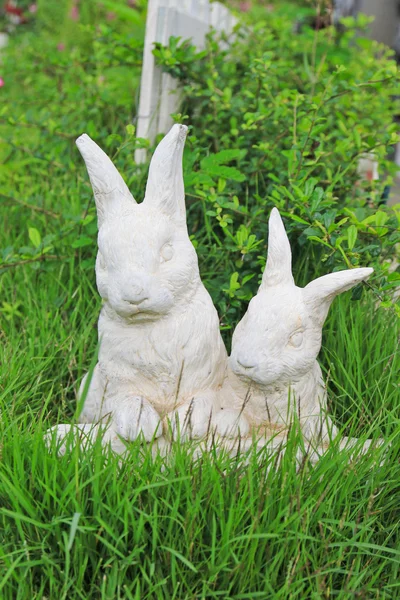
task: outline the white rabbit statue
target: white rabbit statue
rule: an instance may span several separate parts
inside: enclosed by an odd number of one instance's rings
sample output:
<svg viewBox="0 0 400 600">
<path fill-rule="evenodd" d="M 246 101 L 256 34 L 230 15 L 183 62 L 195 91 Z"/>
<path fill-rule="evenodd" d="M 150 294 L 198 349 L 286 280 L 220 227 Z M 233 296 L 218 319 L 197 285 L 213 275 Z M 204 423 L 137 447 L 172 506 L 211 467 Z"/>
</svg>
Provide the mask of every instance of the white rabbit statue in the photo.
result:
<svg viewBox="0 0 400 600">
<path fill-rule="evenodd" d="M 228 363 L 228 377 L 224 390 L 225 399 L 222 404 L 222 409 L 216 416 L 217 428 L 221 435 L 234 438 L 237 434 L 237 419 L 240 414 L 243 436 L 257 432 L 268 438 L 277 435 L 277 442 L 287 430 L 295 412 L 306 440 L 323 450 L 337 431 L 326 411 L 326 391 L 317 357 L 321 346 L 322 328 L 333 298 L 369 277 L 373 268 L 357 268 L 333 273 L 316 279 L 303 288 L 297 287 L 292 276 L 290 244 L 279 212 L 274 207 L 269 220 L 268 256 L 266 266 L 257 295 L 253 297 L 244 316 L 234 331 L 231 354 Z M 340 443 L 342 447 L 353 444 L 358 440 L 343 438 Z M 243 418 L 247 419 L 248 426 L 243 425 Z"/>
<path fill-rule="evenodd" d="M 144 201 L 137 204 L 116 168 L 104 152 L 85 134 L 78 138 L 77 145 L 86 165 L 94 193 L 98 218 L 98 251 L 96 263 L 97 287 L 104 302 L 98 323 L 99 355 L 89 386 L 85 375 L 78 395 L 86 395 L 80 421 L 89 425 L 73 426 L 88 433 L 91 427 L 108 417 L 112 436 L 132 441 L 142 434 L 145 441 L 162 436 L 164 418 L 168 417 L 175 428 L 178 419 L 180 429 L 190 424 L 190 435 L 197 437 L 205 436 L 218 391 L 223 383 L 227 357 L 220 333 L 218 316 L 211 299 L 200 279 L 197 256 L 187 232 L 182 160 L 187 127 L 176 124 L 158 145 L 151 161 Z M 59 426 L 58 437 L 65 436 L 70 426 Z"/>
</svg>

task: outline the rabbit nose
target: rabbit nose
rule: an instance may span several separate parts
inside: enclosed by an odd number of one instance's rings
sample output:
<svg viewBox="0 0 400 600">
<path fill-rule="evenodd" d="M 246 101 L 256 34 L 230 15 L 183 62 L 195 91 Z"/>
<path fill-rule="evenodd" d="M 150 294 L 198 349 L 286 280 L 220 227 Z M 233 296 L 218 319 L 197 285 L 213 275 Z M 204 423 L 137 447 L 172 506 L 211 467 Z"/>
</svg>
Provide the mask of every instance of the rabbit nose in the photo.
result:
<svg viewBox="0 0 400 600">
<path fill-rule="evenodd" d="M 237 359 L 238 364 L 245 369 L 251 369 L 255 367 L 255 365 L 248 356 L 239 356 Z"/>
<path fill-rule="evenodd" d="M 129 303 L 132 304 L 139 304 L 145 300 L 147 299 L 147 297 L 142 286 L 139 284 L 134 284 L 130 286 L 129 293 L 125 296 L 124 300 Z"/>
</svg>

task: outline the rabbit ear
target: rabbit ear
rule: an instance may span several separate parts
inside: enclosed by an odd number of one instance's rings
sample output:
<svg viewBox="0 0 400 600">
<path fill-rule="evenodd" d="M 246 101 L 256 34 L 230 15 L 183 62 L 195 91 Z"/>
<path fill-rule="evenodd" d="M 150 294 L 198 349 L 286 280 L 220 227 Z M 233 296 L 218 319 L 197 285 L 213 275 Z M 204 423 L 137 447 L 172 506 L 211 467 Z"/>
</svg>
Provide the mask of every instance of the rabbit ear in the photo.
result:
<svg viewBox="0 0 400 600">
<path fill-rule="evenodd" d="M 319 321 L 323 324 L 326 318 L 331 303 L 336 296 L 345 291 L 350 289 L 362 281 L 368 278 L 373 272 L 373 268 L 358 268 L 333 273 L 323 276 L 313 281 L 306 286 L 303 291 L 303 295 L 305 303 L 310 306 L 312 310 L 316 315 Z"/>
<path fill-rule="evenodd" d="M 120 174 L 110 159 L 98 145 L 87 135 L 83 133 L 76 141 L 77 146 L 85 162 L 94 194 L 98 217 L 98 224 L 100 228 L 104 221 L 108 211 L 112 212 L 136 202 L 133 197 Z"/>
<path fill-rule="evenodd" d="M 187 127 L 176 123 L 158 145 L 151 160 L 148 177 L 144 201 L 148 205 L 160 210 L 169 216 L 179 224 L 186 226 L 186 218 L 185 197 L 183 177 L 182 162 L 183 151 L 187 132 Z"/>
<path fill-rule="evenodd" d="M 273 286 L 284 285 L 294 285 L 291 267 L 291 260 L 292 258 L 290 244 L 281 217 L 277 208 L 273 208 L 269 220 L 268 253 L 266 266 L 263 275 L 260 289 Z"/>
</svg>

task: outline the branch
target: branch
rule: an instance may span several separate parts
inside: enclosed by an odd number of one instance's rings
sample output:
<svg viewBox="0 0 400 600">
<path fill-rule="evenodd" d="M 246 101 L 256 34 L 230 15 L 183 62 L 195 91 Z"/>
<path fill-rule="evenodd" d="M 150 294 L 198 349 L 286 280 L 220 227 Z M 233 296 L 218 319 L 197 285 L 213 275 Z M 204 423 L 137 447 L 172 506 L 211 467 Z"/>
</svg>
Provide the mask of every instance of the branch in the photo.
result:
<svg viewBox="0 0 400 600">
<path fill-rule="evenodd" d="M 19 199 L 4 194 L 0 192 L 0 197 L 4 198 L 4 199 L 22 206 L 38 212 L 43 213 L 54 218 L 61 219 L 61 214 L 53 212 L 42 207 L 31 204 Z"/>
<path fill-rule="evenodd" d="M 36 258 L 23 260 L 10 263 L 6 263 L 0 264 L 0 273 L 4 272 L 7 269 L 25 265 L 26 264 L 30 264 L 47 260 L 54 260 L 58 261 L 66 259 L 71 257 L 66 256 L 62 256 L 50 255 L 43 254 Z"/>
</svg>

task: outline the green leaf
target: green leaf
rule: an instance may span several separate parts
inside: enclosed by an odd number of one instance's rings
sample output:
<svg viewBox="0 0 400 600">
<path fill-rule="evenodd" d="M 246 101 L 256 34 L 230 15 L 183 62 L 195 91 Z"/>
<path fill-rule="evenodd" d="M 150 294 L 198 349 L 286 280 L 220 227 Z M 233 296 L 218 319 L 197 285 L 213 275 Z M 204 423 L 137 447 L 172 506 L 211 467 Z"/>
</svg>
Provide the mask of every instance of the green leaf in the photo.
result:
<svg viewBox="0 0 400 600">
<path fill-rule="evenodd" d="M 339 222 L 335 224 L 335 227 L 336 229 L 340 227 L 348 221 L 349 217 L 345 217 L 341 219 L 340 220 Z"/>
<path fill-rule="evenodd" d="M 222 193 L 224 190 L 226 186 L 226 180 L 221 178 L 219 178 L 218 181 L 218 185 L 217 190 L 218 188 L 218 193 Z"/>
<path fill-rule="evenodd" d="M 311 212 L 315 212 L 318 208 L 320 203 L 323 198 L 324 194 L 324 190 L 322 188 L 318 187 L 314 190 L 314 191 L 311 197 Z"/>
<path fill-rule="evenodd" d="M 78 529 L 78 525 L 81 514 L 82 513 L 76 512 L 75 512 L 72 519 L 69 533 L 68 540 L 66 547 L 68 553 L 72 549 L 73 543 Z"/>
<path fill-rule="evenodd" d="M 186 566 L 192 571 L 196 574 L 198 572 L 197 568 L 184 556 L 179 552 L 173 548 L 165 546 L 160 546 L 160 549 L 168 552 L 177 558 Z"/>
<path fill-rule="evenodd" d="M 93 240 L 90 238 L 86 236 L 81 236 L 73 242 L 72 241 L 71 247 L 75 249 L 87 246 L 93 245 Z"/>
<path fill-rule="evenodd" d="M 362 284 L 358 284 L 354 289 L 353 287 L 352 295 L 351 297 L 352 301 L 356 301 L 360 300 L 362 296 L 363 290 L 364 289 Z"/>
<path fill-rule="evenodd" d="M 311 196 L 312 193 L 314 189 L 318 182 L 319 181 L 315 178 L 312 177 L 306 181 L 304 190 L 305 194 L 307 197 Z"/>
<path fill-rule="evenodd" d="M 214 176 L 225 179 L 230 179 L 238 182 L 242 182 L 246 179 L 245 175 L 241 173 L 238 169 L 231 167 L 217 165 L 213 165 L 208 168 L 208 175 Z"/>
<path fill-rule="evenodd" d="M 309 224 L 307 221 L 298 216 L 294 214 L 289 213 L 285 213 L 284 216 L 286 216 L 296 222 L 298 222 L 308 226 Z"/>
<path fill-rule="evenodd" d="M 384 226 L 389 218 L 388 214 L 385 212 L 381 210 L 378 210 L 375 215 L 375 222 L 376 226 L 380 227 Z"/>
<path fill-rule="evenodd" d="M 320 238 L 316 236 L 308 236 L 308 240 L 314 241 L 327 247 L 330 249 L 332 249 L 332 246 Z"/>
<path fill-rule="evenodd" d="M 348 246 L 349 250 L 353 250 L 354 247 L 357 239 L 358 231 L 356 226 L 354 225 L 350 225 L 347 230 L 347 238 Z"/>
<path fill-rule="evenodd" d="M 226 149 L 216 153 L 210 154 L 206 157 L 202 159 L 201 164 L 202 169 L 206 170 L 212 166 L 217 165 L 221 165 L 226 164 L 236 159 L 240 159 L 244 157 L 246 153 L 246 150 L 234 149 Z"/>
<path fill-rule="evenodd" d="M 36 228 L 30 227 L 28 229 L 29 238 L 34 247 L 37 248 L 40 246 L 41 242 L 41 236 L 39 232 Z"/>
</svg>

